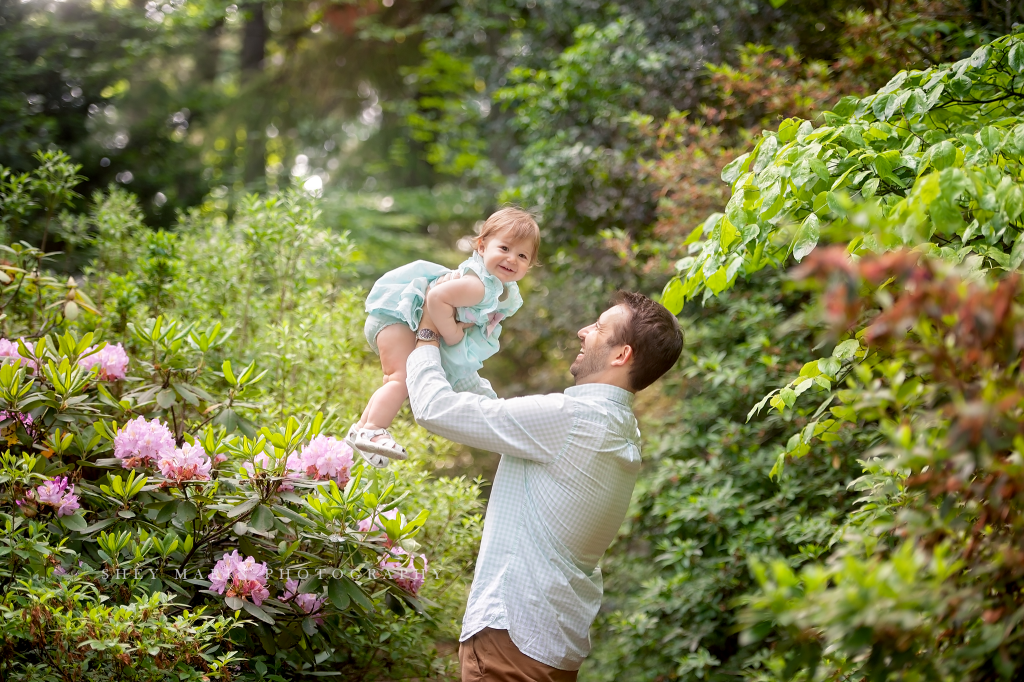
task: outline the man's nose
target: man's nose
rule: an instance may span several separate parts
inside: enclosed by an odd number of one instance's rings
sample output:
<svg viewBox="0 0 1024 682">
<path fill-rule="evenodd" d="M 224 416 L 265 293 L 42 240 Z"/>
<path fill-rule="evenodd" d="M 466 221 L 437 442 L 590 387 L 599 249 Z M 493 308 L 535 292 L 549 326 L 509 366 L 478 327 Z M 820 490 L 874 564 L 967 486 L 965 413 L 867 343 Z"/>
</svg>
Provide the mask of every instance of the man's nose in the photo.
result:
<svg viewBox="0 0 1024 682">
<path fill-rule="evenodd" d="M 590 334 L 593 329 L 594 325 L 592 324 L 579 330 L 577 334 L 578 338 L 582 341 L 580 342 L 585 341 L 586 336 Z"/>
</svg>

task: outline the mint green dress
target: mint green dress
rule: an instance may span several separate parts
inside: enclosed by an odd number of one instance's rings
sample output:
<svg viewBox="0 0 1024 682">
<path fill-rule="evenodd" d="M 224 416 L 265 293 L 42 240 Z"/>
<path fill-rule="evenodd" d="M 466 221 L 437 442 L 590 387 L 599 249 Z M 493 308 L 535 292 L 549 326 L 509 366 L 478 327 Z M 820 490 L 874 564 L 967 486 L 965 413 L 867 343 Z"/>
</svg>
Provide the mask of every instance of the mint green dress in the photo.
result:
<svg viewBox="0 0 1024 682">
<path fill-rule="evenodd" d="M 480 370 L 484 361 L 498 352 L 502 321 L 519 310 L 523 302 L 516 282 L 505 284 L 486 270 L 481 256 L 476 252 L 455 269 L 464 276 L 473 273 L 484 285 L 485 292 L 482 301 L 474 306 L 456 308 L 456 317 L 459 322 L 467 322 L 476 325 L 466 329 L 464 339 L 454 346 L 449 346 L 442 341 L 440 345 L 441 362 L 449 382 L 454 386 L 459 380 Z M 420 260 L 385 273 L 373 286 L 366 301 L 365 309 L 368 316 L 364 330 L 366 338 L 374 352 L 380 354 L 375 338 L 384 327 L 394 324 L 404 324 L 414 331 L 418 328 L 427 289 L 431 282 L 452 271 L 443 266 Z"/>
</svg>

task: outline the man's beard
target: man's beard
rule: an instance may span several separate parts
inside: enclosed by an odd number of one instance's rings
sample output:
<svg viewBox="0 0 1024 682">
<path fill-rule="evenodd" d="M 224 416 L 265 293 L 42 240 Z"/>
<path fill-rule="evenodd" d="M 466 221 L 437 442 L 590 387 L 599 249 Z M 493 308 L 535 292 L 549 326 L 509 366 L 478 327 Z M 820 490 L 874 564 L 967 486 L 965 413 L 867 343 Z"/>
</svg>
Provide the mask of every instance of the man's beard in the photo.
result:
<svg viewBox="0 0 1024 682">
<path fill-rule="evenodd" d="M 573 362 L 570 368 L 570 372 L 575 379 L 577 384 L 582 380 L 604 369 L 605 362 L 611 350 L 611 344 L 603 344 L 588 351 L 584 351 L 582 359 L 578 359 Z"/>
</svg>

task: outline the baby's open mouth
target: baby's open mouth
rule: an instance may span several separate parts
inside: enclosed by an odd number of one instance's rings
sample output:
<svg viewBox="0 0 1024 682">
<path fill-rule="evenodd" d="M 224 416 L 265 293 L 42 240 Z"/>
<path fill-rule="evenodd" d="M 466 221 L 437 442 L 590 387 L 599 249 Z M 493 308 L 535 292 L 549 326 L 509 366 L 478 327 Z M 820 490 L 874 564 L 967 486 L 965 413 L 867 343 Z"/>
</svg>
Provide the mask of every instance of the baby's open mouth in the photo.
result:
<svg viewBox="0 0 1024 682">
<path fill-rule="evenodd" d="M 503 269 L 511 274 L 515 274 L 515 271 L 503 265 L 499 265 L 499 268 Z"/>
</svg>

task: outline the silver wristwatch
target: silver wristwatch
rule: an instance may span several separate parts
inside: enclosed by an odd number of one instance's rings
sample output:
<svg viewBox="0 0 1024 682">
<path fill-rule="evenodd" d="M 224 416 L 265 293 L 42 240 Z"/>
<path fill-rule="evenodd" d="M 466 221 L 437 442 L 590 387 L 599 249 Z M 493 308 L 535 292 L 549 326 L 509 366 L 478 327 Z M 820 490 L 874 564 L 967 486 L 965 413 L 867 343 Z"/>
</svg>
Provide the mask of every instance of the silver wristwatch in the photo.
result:
<svg viewBox="0 0 1024 682">
<path fill-rule="evenodd" d="M 419 341 L 439 341 L 440 337 L 438 333 L 433 330 L 424 328 L 419 328 L 416 333 L 416 339 Z"/>
</svg>

